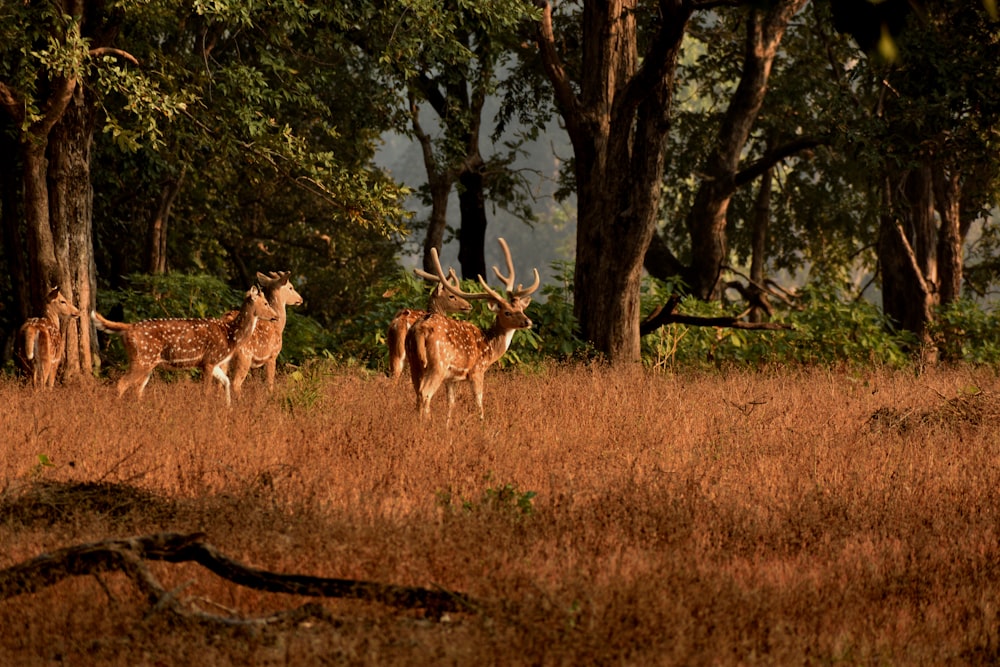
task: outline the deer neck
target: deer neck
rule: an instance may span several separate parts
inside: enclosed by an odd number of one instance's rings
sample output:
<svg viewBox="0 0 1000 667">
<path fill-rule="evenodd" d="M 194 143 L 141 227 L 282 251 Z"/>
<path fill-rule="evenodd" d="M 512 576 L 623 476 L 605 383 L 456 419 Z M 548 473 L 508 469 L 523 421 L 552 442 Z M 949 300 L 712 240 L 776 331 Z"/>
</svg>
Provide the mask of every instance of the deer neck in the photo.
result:
<svg viewBox="0 0 1000 667">
<path fill-rule="evenodd" d="M 57 330 L 60 329 L 60 314 L 57 304 L 53 302 L 46 305 L 44 319 L 51 323 Z"/>
<path fill-rule="evenodd" d="M 253 304 L 246 304 L 239 312 L 236 318 L 228 324 L 228 337 L 230 346 L 235 348 L 247 340 L 252 336 L 257 323 L 258 317 L 252 313 Z"/>
<path fill-rule="evenodd" d="M 483 332 L 486 345 L 489 356 L 489 363 L 491 364 L 496 361 L 505 354 L 511 344 L 515 329 L 501 325 L 499 321 L 495 321 L 491 328 Z"/>
<path fill-rule="evenodd" d="M 286 302 L 276 293 L 274 294 L 268 295 L 267 299 L 269 304 L 278 316 L 274 323 L 278 330 L 283 330 L 286 322 Z"/>
</svg>

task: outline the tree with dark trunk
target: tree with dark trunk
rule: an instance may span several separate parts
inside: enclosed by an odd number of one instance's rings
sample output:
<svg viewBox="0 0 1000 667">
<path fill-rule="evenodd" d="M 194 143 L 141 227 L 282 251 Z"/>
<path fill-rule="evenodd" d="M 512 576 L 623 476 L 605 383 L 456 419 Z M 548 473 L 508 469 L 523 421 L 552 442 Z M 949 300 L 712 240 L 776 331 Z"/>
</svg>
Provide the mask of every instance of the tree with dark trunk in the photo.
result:
<svg viewBox="0 0 1000 667">
<path fill-rule="evenodd" d="M 577 82 L 560 56 L 550 2 L 539 0 L 543 13 L 537 28 L 537 44 L 573 149 L 578 213 L 577 250 L 574 280 L 574 311 L 584 336 L 613 363 L 640 361 L 640 282 L 644 257 L 658 218 L 665 143 L 670 127 L 671 106 L 679 50 L 694 4 L 684 0 L 660 0 L 657 24 L 644 53 L 640 54 L 636 18 L 637 0 L 584 1 L 581 20 L 582 58 Z"/>
</svg>

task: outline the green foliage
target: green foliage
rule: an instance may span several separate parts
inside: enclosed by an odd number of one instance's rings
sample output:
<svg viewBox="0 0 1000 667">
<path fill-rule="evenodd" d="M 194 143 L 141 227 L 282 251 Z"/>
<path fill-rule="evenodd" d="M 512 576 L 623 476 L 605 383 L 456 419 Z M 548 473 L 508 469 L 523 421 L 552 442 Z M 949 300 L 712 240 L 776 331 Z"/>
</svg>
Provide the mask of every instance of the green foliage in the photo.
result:
<svg viewBox="0 0 1000 667">
<path fill-rule="evenodd" d="M 756 365 L 797 363 L 803 364 L 867 363 L 881 365 L 902 366 L 909 362 L 909 352 L 916 344 L 915 338 L 907 332 L 895 330 L 874 304 L 864 300 L 848 300 L 840 289 L 825 284 L 805 286 L 801 291 L 800 308 L 779 310 L 773 321 L 791 325 L 793 330 L 750 330 L 670 324 L 643 338 L 643 357 L 650 366 L 661 367 L 730 363 Z M 717 302 L 704 302 L 687 296 L 678 307 L 677 312 L 702 317 L 736 316 L 738 312 Z M 647 308 L 664 303 L 670 292 L 670 287 L 650 278 L 651 284 L 646 286 L 644 301 Z"/>
<path fill-rule="evenodd" d="M 986 311 L 981 305 L 970 299 L 962 299 L 940 310 L 938 317 L 931 330 L 932 337 L 941 350 L 943 358 L 949 360 L 959 360 L 976 364 L 995 364 L 1000 362 L 1000 314 Z"/>
<path fill-rule="evenodd" d="M 299 411 L 308 411 L 313 408 L 322 396 L 322 384 L 327 381 L 328 375 L 327 362 L 321 359 L 313 359 L 290 373 L 287 380 L 282 386 L 281 404 L 284 409 L 291 413 L 295 413 Z"/>
<path fill-rule="evenodd" d="M 243 294 L 214 276 L 193 274 L 170 273 L 162 275 L 133 274 L 127 277 L 127 287 L 117 291 L 101 293 L 98 302 L 99 310 L 105 315 L 114 308 L 120 312 L 123 320 L 129 322 L 139 320 L 159 318 L 195 318 L 218 317 L 229 310 L 239 307 L 243 300 Z"/>
<path fill-rule="evenodd" d="M 519 520 L 532 515 L 534 511 L 533 501 L 538 493 L 531 491 L 521 491 L 515 483 L 507 483 L 502 485 L 488 486 L 478 499 L 464 499 L 456 500 L 450 491 L 440 491 L 437 495 L 438 504 L 441 508 L 453 513 L 460 511 L 466 514 L 489 514 Z M 491 475 L 487 475 L 486 482 L 491 481 Z"/>
</svg>

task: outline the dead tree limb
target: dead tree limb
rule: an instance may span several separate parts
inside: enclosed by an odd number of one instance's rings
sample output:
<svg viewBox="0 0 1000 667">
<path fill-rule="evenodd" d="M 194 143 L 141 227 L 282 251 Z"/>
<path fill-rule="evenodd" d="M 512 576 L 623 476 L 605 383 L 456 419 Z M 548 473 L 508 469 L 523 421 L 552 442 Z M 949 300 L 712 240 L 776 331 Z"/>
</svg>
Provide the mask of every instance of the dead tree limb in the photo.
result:
<svg viewBox="0 0 1000 667">
<path fill-rule="evenodd" d="M 170 592 L 163 587 L 146 565 L 145 561 L 196 562 L 221 577 L 239 585 L 264 591 L 314 597 L 345 598 L 369 601 L 406 609 L 424 609 L 433 616 L 447 612 L 474 611 L 478 605 L 470 597 L 442 589 L 391 585 L 368 581 L 276 573 L 249 567 L 227 557 L 205 541 L 202 533 L 186 534 L 163 533 L 152 535 L 78 545 L 47 553 L 0 571 L 0 600 L 38 591 L 73 576 L 94 575 L 109 571 L 121 571 L 135 583 L 148 599 L 154 610 L 167 609 L 184 617 L 230 624 L 267 623 L 317 615 L 322 611 L 314 604 L 263 619 L 232 619 L 189 610 Z"/>
</svg>

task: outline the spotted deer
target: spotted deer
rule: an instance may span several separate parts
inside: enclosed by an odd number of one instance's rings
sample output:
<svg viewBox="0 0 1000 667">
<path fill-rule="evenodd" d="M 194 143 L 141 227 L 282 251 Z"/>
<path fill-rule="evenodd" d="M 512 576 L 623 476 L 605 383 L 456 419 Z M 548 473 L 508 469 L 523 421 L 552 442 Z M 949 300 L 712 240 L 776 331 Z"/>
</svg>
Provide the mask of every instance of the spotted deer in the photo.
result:
<svg viewBox="0 0 1000 667">
<path fill-rule="evenodd" d="M 530 295 L 538 289 L 540 281 L 538 270 L 534 269 L 534 283 L 526 289 L 520 284 L 515 288 L 514 270 L 510 251 L 504 239 L 500 238 L 499 242 L 507 263 L 508 276 L 504 276 L 497 267 L 493 267 L 495 273 L 506 286 L 507 298 L 490 288 L 482 275 L 477 278 L 486 293 L 466 293 L 446 281 L 436 251 L 432 250 L 432 262 L 440 280 L 447 290 L 468 300 L 488 300 L 488 307 L 497 314 L 493 326 L 484 330 L 469 322 L 456 320 L 437 314 L 428 314 L 412 326 L 405 342 L 418 411 L 422 418 L 429 418 L 431 401 L 443 382 L 447 387 L 449 425 L 455 398 L 455 383 L 469 380 L 480 418 L 484 419 L 483 398 L 484 375 L 487 369 L 507 351 L 516 330 L 530 328 L 533 324 L 524 311 L 531 301 Z"/>
<path fill-rule="evenodd" d="M 175 370 L 193 368 L 201 368 L 206 388 L 210 386 L 213 377 L 224 386 L 227 406 L 231 404 L 230 381 L 223 366 L 232 356 L 237 348 L 252 335 L 258 321 L 276 321 L 278 316 L 260 289 L 254 285 L 247 293 L 237 316 L 227 321 L 222 319 L 156 319 L 125 323 L 109 321 L 93 310 L 91 316 L 97 328 L 107 333 L 121 335 L 129 361 L 129 371 L 117 381 L 119 398 L 131 387 L 136 387 L 137 398 L 141 397 L 154 369 L 160 367 Z"/>
<path fill-rule="evenodd" d="M 468 300 L 446 289 L 438 276 L 423 271 L 419 269 L 413 269 L 416 275 L 437 284 L 429 295 L 426 310 L 404 309 L 398 311 L 388 327 L 386 339 L 389 350 L 389 374 L 393 381 L 397 382 L 402 373 L 406 359 L 405 339 L 412 325 L 430 313 L 445 314 L 459 312 L 467 312 L 471 310 L 471 305 Z M 452 268 L 446 281 L 451 279 L 455 288 L 460 288 L 460 281 Z"/>
<path fill-rule="evenodd" d="M 283 332 L 286 322 L 286 305 L 297 306 L 303 304 L 303 299 L 289 280 L 291 272 L 278 273 L 272 272 L 268 274 L 257 273 L 258 282 L 269 304 L 278 316 L 276 320 L 260 320 L 249 339 L 238 346 L 230 361 L 232 386 L 235 396 L 239 398 L 242 385 L 251 369 L 264 367 L 267 388 L 269 392 L 273 391 L 275 382 L 277 359 L 283 345 Z M 237 310 L 226 315 L 223 319 L 236 317 Z"/>
<path fill-rule="evenodd" d="M 20 328 L 17 341 L 20 347 L 19 356 L 24 367 L 31 376 L 33 386 L 54 386 L 58 369 L 62 361 L 64 350 L 64 337 L 61 316 L 80 317 L 80 312 L 60 291 L 58 287 L 52 287 L 46 295 L 44 316 L 27 319 Z"/>
</svg>

